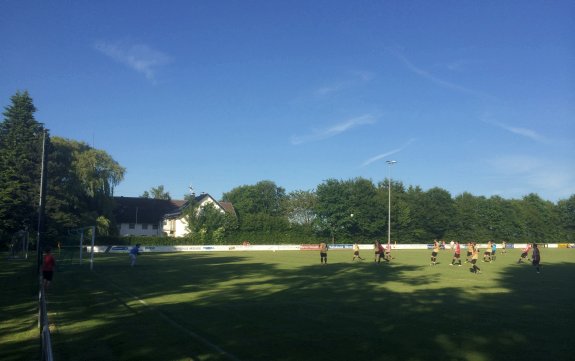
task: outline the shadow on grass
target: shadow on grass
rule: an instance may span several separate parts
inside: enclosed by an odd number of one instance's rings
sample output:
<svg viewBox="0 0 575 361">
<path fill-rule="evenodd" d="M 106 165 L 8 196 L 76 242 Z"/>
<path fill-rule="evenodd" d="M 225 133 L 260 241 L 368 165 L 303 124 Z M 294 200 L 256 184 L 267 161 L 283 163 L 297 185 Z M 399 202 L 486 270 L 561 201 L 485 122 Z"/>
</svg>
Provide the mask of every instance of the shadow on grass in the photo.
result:
<svg viewBox="0 0 575 361">
<path fill-rule="evenodd" d="M 487 275 L 475 275 L 461 269 L 466 287 L 438 285 L 441 281 L 437 273 L 427 272 L 425 266 L 397 263 L 376 265 L 370 262 L 356 264 L 340 263 L 282 268 L 271 262 L 259 262 L 253 257 L 241 255 L 228 256 L 196 254 L 155 257 L 153 264 L 140 264 L 134 270 L 113 258 L 100 260 L 97 273 L 69 271 L 51 302 L 61 331 L 56 330 L 60 359 L 73 360 L 105 359 L 144 360 L 227 359 L 223 355 L 204 345 L 187 332 L 197 333 L 242 360 L 571 360 L 574 353 L 572 330 L 575 275 L 573 262 L 548 265 L 540 275 L 527 265 L 508 265 L 491 284 L 482 281 Z M 145 306 L 128 295 L 136 295 L 150 306 Z M 179 327 L 167 325 L 166 318 Z"/>
<path fill-rule="evenodd" d="M 39 359 L 41 351 L 40 347 L 39 330 L 37 326 L 37 313 L 38 279 L 35 270 L 35 260 L 13 260 L 7 259 L 6 254 L 0 254 L 0 360 L 10 361 Z"/>
</svg>

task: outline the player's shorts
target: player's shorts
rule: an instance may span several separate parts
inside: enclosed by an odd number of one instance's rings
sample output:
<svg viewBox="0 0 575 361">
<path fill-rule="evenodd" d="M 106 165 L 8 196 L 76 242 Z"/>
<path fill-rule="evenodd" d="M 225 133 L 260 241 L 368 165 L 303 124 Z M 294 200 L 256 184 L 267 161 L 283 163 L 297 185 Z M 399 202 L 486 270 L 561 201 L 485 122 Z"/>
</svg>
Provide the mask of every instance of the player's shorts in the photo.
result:
<svg viewBox="0 0 575 361">
<path fill-rule="evenodd" d="M 354 256 L 359 256 L 359 251 L 354 251 Z"/>
<path fill-rule="evenodd" d="M 526 258 L 528 253 L 526 252 L 525 252 L 521 254 L 521 258 Z"/>
<path fill-rule="evenodd" d="M 434 257 L 437 256 L 437 252 L 433 251 L 435 252 L 432 252 L 432 256 Z"/>
<path fill-rule="evenodd" d="M 472 252 L 467 252 L 467 257 L 470 257 L 472 254 Z"/>
<path fill-rule="evenodd" d="M 456 258 L 460 259 L 458 258 L 460 258 L 460 254 L 459 253 L 455 253 L 453 257 Z"/>
<path fill-rule="evenodd" d="M 477 261 L 477 259 L 472 259 L 471 262 L 474 266 L 475 265 Z"/>
<path fill-rule="evenodd" d="M 327 257 L 327 253 L 325 252 L 320 252 L 320 257 L 325 258 Z"/>
<path fill-rule="evenodd" d="M 53 271 L 45 271 L 41 272 L 43 273 L 43 279 L 47 280 L 48 281 L 52 281 L 53 275 Z"/>
<path fill-rule="evenodd" d="M 496 254 L 496 250 L 493 250 L 492 253 L 492 255 L 495 255 Z"/>
</svg>

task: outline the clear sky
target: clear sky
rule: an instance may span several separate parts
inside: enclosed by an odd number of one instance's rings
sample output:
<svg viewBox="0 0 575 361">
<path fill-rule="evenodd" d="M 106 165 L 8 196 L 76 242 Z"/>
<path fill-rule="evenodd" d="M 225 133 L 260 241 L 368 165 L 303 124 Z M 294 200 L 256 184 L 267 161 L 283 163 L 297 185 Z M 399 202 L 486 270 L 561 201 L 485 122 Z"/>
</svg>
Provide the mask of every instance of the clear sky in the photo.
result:
<svg viewBox="0 0 575 361">
<path fill-rule="evenodd" d="M 6 107 L 15 91 L 28 89 L 38 110 L 35 117 L 49 128 L 52 135 L 83 141 L 105 151 L 128 170 L 124 180 L 116 189 L 115 195 L 138 196 L 151 188 L 162 184 L 174 199 L 182 199 L 191 183 L 196 192 L 206 192 L 217 198 L 235 187 L 269 179 L 288 191 L 311 190 L 328 178 L 345 180 L 360 176 L 378 182 L 388 177 L 427 189 L 438 186 L 455 196 L 465 191 L 478 195 L 518 198 L 533 192 L 553 202 L 575 194 L 575 1 L 426 1 L 270 1 L 172 1 L 4 0 L 0 2 L 0 106 Z M 385 161 L 398 160 L 391 169 Z"/>
</svg>

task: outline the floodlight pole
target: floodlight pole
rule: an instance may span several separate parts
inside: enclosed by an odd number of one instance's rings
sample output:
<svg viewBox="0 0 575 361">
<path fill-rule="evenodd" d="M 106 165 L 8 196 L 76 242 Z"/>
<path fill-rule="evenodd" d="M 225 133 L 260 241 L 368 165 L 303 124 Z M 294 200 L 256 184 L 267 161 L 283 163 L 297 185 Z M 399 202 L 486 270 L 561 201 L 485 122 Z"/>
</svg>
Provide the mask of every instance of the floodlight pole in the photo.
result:
<svg viewBox="0 0 575 361">
<path fill-rule="evenodd" d="M 391 241 L 391 185 L 391 167 L 398 161 L 393 160 L 389 160 L 385 162 L 389 165 L 389 169 L 388 190 L 388 245 L 390 245 Z"/>
<path fill-rule="evenodd" d="M 41 171 L 39 197 L 38 215 L 37 232 L 37 258 L 38 270 L 39 272 L 43 259 L 42 260 L 43 247 L 44 228 L 45 226 L 45 212 L 46 192 L 47 170 L 47 164 L 46 143 L 48 135 L 46 129 L 44 129 L 43 134 L 42 148 Z"/>
</svg>

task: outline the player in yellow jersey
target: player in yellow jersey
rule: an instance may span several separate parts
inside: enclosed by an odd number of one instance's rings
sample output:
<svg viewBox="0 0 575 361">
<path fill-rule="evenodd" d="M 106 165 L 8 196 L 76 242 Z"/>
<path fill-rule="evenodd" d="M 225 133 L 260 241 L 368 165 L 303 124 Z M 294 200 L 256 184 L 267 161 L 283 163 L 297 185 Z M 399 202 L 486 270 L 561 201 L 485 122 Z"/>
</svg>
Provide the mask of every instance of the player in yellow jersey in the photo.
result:
<svg viewBox="0 0 575 361">
<path fill-rule="evenodd" d="M 472 242 L 468 242 L 467 244 L 467 248 L 466 259 L 465 263 L 470 263 L 473 253 L 474 247 Z"/>
<path fill-rule="evenodd" d="M 477 274 L 482 272 L 481 271 L 480 268 L 476 265 L 479 255 L 479 247 L 476 245 L 475 245 L 472 256 L 472 258 L 471 262 L 473 266 L 471 270 L 472 272 Z"/>
<path fill-rule="evenodd" d="M 326 243 L 327 242 L 321 242 L 319 247 L 320 249 L 320 263 L 325 264 L 327 264 L 327 255 L 328 247 Z"/>
<path fill-rule="evenodd" d="M 359 258 L 361 260 L 365 260 L 359 255 L 359 251 L 360 249 L 358 243 L 354 243 L 353 248 L 354 253 L 352 261 L 355 261 L 356 258 Z"/>
<path fill-rule="evenodd" d="M 437 256 L 439 252 L 440 246 L 439 242 L 436 240 L 434 240 L 433 248 L 431 258 L 431 265 L 433 265 L 433 266 L 437 264 Z"/>
<path fill-rule="evenodd" d="M 492 240 L 488 241 L 486 249 L 483 256 L 483 262 L 491 262 L 492 260 Z"/>
</svg>

